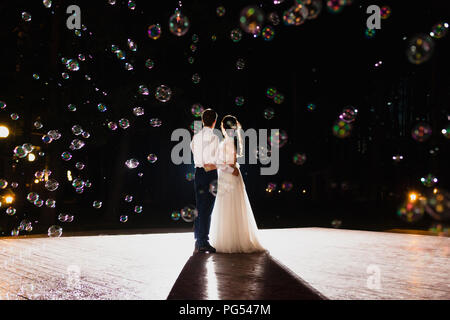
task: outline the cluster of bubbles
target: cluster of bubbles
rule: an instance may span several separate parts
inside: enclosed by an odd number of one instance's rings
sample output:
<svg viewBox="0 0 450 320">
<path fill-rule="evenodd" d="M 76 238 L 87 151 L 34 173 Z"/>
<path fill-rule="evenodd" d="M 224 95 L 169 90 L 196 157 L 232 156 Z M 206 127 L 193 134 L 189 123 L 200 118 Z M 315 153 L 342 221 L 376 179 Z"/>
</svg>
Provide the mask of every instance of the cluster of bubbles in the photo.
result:
<svg viewBox="0 0 450 320">
<path fill-rule="evenodd" d="M 419 65 L 429 60 L 434 52 L 435 44 L 434 39 L 440 39 L 444 37 L 448 32 L 449 24 L 446 22 L 441 22 L 434 25 L 431 30 L 428 34 L 420 33 L 409 38 L 406 53 L 408 60 L 413 64 Z"/>
<path fill-rule="evenodd" d="M 188 205 L 181 209 L 180 212 L 181 218 L 186 222 L 193 222 L 198 215 L 198 211 L 196 207 L 193 205 Z"/>
<path fill-rule="evenodd" d="M 274 87 L 270 87 L 266 89 L 266 97 L 267 97 L 272 100 L 276 104 L 281 104 L 283 103 L 285 98 L 284 95 L 275 88 Z"/>
<path fill-rule="evenodd" d="M 333 128 L 332 126 L 332 131 L 335 136 L 339 138 L 345 138 L 349 136 L 350 136 L 353 127 L 352 124 L 356 119 L 359 110 L 352 106 L 346 106 L 348 107 L 343 108 L 338 118 L 334 123 Z"/>
</svg>

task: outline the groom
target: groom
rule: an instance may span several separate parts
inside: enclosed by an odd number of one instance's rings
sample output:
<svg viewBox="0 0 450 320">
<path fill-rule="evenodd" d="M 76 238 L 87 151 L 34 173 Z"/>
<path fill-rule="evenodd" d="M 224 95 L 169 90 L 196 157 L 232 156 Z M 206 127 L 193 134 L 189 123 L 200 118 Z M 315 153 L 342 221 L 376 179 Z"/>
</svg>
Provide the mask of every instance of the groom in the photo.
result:
<svg viewBox="0 0 450 320">
<path fill-rule="evenodd" d="M 206 252 L 215 253 L 216 249 L 209 244 L 209 234 L 211 218 L 211 214 L 214 206 L 215 198 L 213 194 L 209 191 L 211 183 L 218 178 L 217 171 L 217 166 L 223 170 L 234 174 L 238 174 L 238 169 L 229 166 L 218 164 L 218 152 L 219 140 L 218 136 L 214 134 L 214 130 L 217 119 L 217 113 L 211 109 L 206 109 L 202 114 L 202 119 L 203 127 L 199 132 L 195 134 L 190 145 L 193 154 L 195 167 L 195 174 L 194 185 L 198 214 L 194 222 L 194 235 L 196 240 L 194 252 Z"/>
</svg>

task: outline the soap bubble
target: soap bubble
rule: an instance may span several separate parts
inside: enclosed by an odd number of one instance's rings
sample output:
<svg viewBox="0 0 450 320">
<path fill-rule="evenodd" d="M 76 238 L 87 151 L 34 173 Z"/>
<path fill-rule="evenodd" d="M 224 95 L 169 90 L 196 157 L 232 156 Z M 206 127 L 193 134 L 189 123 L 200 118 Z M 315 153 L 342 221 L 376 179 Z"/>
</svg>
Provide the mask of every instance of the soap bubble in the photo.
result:
<svg viewBox="0 0 450 320">
<path fill-rule="evenodd" d="M 154 62 L 152 59 L 147 59 L 145 63 L 146 68 L 149 69 L 149 70 L 153 68 L 155 63 Z"/>
<path fill-rule="evenodd" d="M 156 40 L 160 38 L 161 34 L 161 28 L 159 24 L 154 24 L 148 27 L 148 35 L 151 39 Z"/>
<path fill-rule="evenodd" d="M 27 194 L 27 200 L 32 203 L 36 200 L 39 199 L 39 195 L 35 192 L 31 192 Z"/>
<path fill-rule="evenodd" d="M 101 103 L 100 102 L 97 106 L 98 110 L 101 112 L 105 112 L 107 110 L 107 106 L 105 104 Z"/>
<path fill-rule="evenodd" d="M 186 174 L 185 177 L 187 181 L 191 181 L 194 180 L 195 177 L 193 173 L 190 172 Z"/>
<path fill-rule="evenodd" d="M 143 211 L 143 207 L 138 205 L 134 207 L 134 212 L 139 214 L 140 213 L 144 212 Z"/>
<path fill-rule="evenodd" d="M 27 156 L 28 154 L 28 153 L 23 146 L 16 146 L 13 151 L 14 155 L 20 158 L 23 158 Z"/>
<path fill-rule="evenodd" d="M 155 95 L 156 99 L 162 102 L 166 102 L 170 100 L 172 93 L 171 89 L 168 87 L 164 85 L 160 85 L 156 90 Z"/>
<path fill-rule="evenodd" d="M 346 0 L 326 0 L 326 3 L 328 11 L 332 13 L 340 13 L 346 4 Z"/>
<path fill-rule="evenodd" d="M 34 201 L 33 204 L 38 207 L 42 207 L 44 203 L 45 202 L 41 199 L 38 199 Z"/>
<path fill-rule="evenodd" d="M 254 35 L 260 33 L 263 21 L 264 21 L 264 12 L 256 6 L 248 6 L 243 8 L 240 14 L 240 18 L 239 19 L 241 28 L 246 32 Z"/>
<path fill-rule="evenodd" d="M 273 97 L 273 101 L 277 104 L 279 104 L 283 103 L 285 98 L 283 94 L 282 93 L 278 93 Z"/>
<path fill-rule="evenodd" d="M 61 134 L 58 130 L 52 130 L 48 131 L 47 135 L 51 137 L 53 140 L 57 140 L 61 138 L 62 135 Z"/>
<path fill-rule="evenodd" d="M 82 179 L 78 178 L 77 178 L 72 181 L 72 187 L 76 189 L 80 188 L 84 188 L 85 184 L 85 183 Z"/>
<path fill-rule="evenodd" d="M 274 109 L 272 108 L 266 108 L 264 111 L 264 118 L 268 119 L 266 120 L 270 120 L 274 117 L 275 113 Z"/>
<path fill-rule="evenodd" d="M 391 13 L 391 8 L 388 6 L 382 6 L 380 9 L 381 20 L 382 19 L 386 19 L 390 17 Z"/>
<path fill-rule="evenodd" d="M 285 130 L 280 130 L 273 133 L 272 133 L 268 140 L 271 146 L 272 147 L 276 147 L 280 148 L 284 146 L 288 141 L 288 136 Z"/>
<path fill-rule="evenodd" d="M 245 100 L 245 98 L 241 96 L 239 96 L 235 98 L 235 102 L 236 106 L 242 106 L 244 104 Z"/>
<path fill-rule="evenodd" d="M 8 186 L 8 182 L 4 179 L 0 179 L 0 189 L 4 189 Z"/>
<path fill-rule="evenodd" d="M 69 104 L 67 107 L 69 111 L 74 112 L 77 110 L 76 106 L 73 104 Z"/>
<path fill-rule="evenodd" d="M 303 0 L 301 1 L 307 9 L 308 10 L 308 14 L 307 19 L 310 20 L 317 18 L 320 13 L 322 9 L 322 1 L 320 0 Z"/>
<path fill-rule="evenodd" d="M 52 225 L 48 230 L 48 236 L 51 237 L 60 237 L 62 234 L 62 227 L 56 225 Z"/>
<path fill-rule="evenodd" d="M 133 196 L 131 195 L 126 195 L 124 199 L 124 201 L 129 203 L 133 201 Z"/>
<path fill-rule="evenodd" d="M 333 219 L 335 220 L 332 220 L 331 224 L 333 228 L 339 228 L 341 226 L 342 222 L 342 221 L 338 219 Z"/>
<path fill-rule="evenodd" d="M 45 188 L 50 191 L 54 191 L 58 189 L 59 185 L 58 181 L 57 181 L 54 179 L 50 179 L 45 182 Z"/>
<path fill-rule="evenodd" d="M 266 92 L 266 96 L 271 99 L 273 99 L 277 93 L 277 90 L 275 89 L 276 88 L 271 87 L 267 88 Z"/>
<path fill-rule="evenodd" d="M 83 131 L 82 127 L 78 125 L 74 125 L 71 129 L 73 134 L 76 135 L 80 135 Z"/>
<path fill-rule="evenodd" d="M 138 167 L 139 165 L 139 161 L 136 159 L 133 158 L 128 160 L 125 162 L 125 164 L 129 169 L 134 169 Z"/>
<path fill-rule="evenodd" d="M 148 90 L 147 86 L 143 85 L 139 85 L 138 89 L 138 93 L 142 95 L 149 95 L 149 88 Z"/>
<path fill-rule="evenodd" d="M 198 73 L 194 73 L 192 77 L 192 81 L 194 84 L 198 84 L 200 82 L 201 78 L 199 74 Z"/>
<path fill-rule="evenodd" d="M 7 105 L 6 102 L 2 101 L 0 101 L 0 110 L 3 109 L 5 109 Z"/>
<path fill-rule="evenodd" d="M 271 193 L 275 191 L 277 186 L 277 184 L 275 183 L 269 182 L 266 187 L 266 189 L 265 189 L 267 193 Z"/>
<path fill-rule="evenodd" d="M 400 218 L 406 221 L 411 223 L 420 220 L 423 216 L 425 212 L 426 198 L 421 195 L 416 195 L 418 196 L 412 199 L 409 199 L 398 209 L 397 214 Z"/>
<path fill-rule="evenodd" d="M 120 119 L 118 123 L 119 123 L 119 126 L 123 129 L 127 129 L 130 125 L 129 120 L 124 118 Z"/>
<path fill-rule="evenodd" d="M 450 139 L 450 123 L 448 123 L 441 131 L 442 134 L 445 138 Z"/>
<path fill-rule="evenodd" d="M 63 152 L 61 155 L 61 157 L 64 161 L 68 161 L 71 160 L 72 156 L 69 152 L 65 151 L 67 152 Z"/>
<path fill-rule="evenodd" d="M 49 199 L 51 198 L 47 199 L 45 202 L 45 205 L 49 208 L 55 208 L 56 204 L 56 201 L 53 199 Z"/>
<path fill-rule="evenodd" d="M 430 173 L 431 174 L 429 174 L 425 176 L 420 178 L 421 183 L 426 187 L 431 187 L 438 183 L 438 181 L 437 177 Z"/>
<path fill-rule="evenodd" d="M 180 10 L 176 10 L 174 14 L 170 17 L 169 22 L 169 29 L 173 34 L 178 36 L 182 36 L 188 32 L 190 25 L 189 19 L 186 16 L 182 14 Z"/>
<path fill-rule="evenodd" d="M 81 170 L 83 170 L 85 166 L 85 164 L 81 162 L 77 162 L 75 165 L 76 169 Z"/>
<path fill-rule="evenodd" d="M 127 39 L 127 44 L 130 50 L 135 52 L 136 50 L 137 52 L 137 45 L 134 40 L 130 39 Z"/>
<path fill-rule="evenodd" d="M 43 135 L 42 137 L 42 141 L 46 144 L 48 144 L 52 142 L 53 140 L 50 136 L 46 135 Z"/>
<path fill-rule="evenodd" d="M 173 211 L 171 214 L 171 219 L 175 221 L 178 221 L 181 217 L 181 215 L 179 211 Z"/>
<path fill-rule="evenodd" d="M 295 153 L 293 157 L 293 163 L 297 165 L 303 165 L 306 161 L 307 158 L 305 154 L 301 153 Z"/>
<path fill-rule="evenodd" d="M 12 120 L 18 120 L 20 116 L 16 113 L 12 113 L 10 116 Z"/>
<path fill-rule="evenodd" d="M 332 131 L 335 136 L 339 138 L 344 138 L 348 137 L 351 133 L 352 125 L 349 123 L 344 122 L 346 121 L 341 120 L 337 120 L 334 124 L 332 128 Z"/>
<path fill-rule="evenodd" d="M 191 108 L 191 112 L 194 116 L 195 117 L 201 117 L 201 115 L 204 110 L 203 106 L 201 104 L 197 103 L 194 103 Z"/>
<path fill-rule="evenodd" d="M 263 39 L 267 41 L 271 41 L 274 38 L 275 32 L 274 28 L 270 26 L 265 26 L 267 27 L 264 27 L 261 34 L 262 34 Z"/>
<path fill-rule="evenodd" d="M 147 160 L 151 163 L 155 163 L 157 160 L 157 156 L 154 154 L 150 154 L 147 156 Z"/>
<path fill-rule="evenodd" d="M 301 3 L 296 3 L 296 4 L 287 10 L 283 13 L 283 20 L 286 25 L 291 25 L 298 26 L 304 23 L 306 20 L 308 16 L 308 9 Z"/>
<path fill-rule="evenodd" d="M 68 59 L 66 63 L 66 68 L 70 71 L 77 71 L 81 68 L 79 68 L 79 64 L 77 60 L 69 59 Z"/>
<path fill-rule="evenodd" d="M 143 107 L 137 107 L 133 108 L 133 114 L 136 116 L 140 116 L 144 115 L 145 111 Z"/>
<path fill-rule="evenodd" d="M 102 206 L 102 202 L 100 201 L 93 201 L 93 202 L 92 206 L 96 209 L 100 209 Z"/>
<path fill-rule="evenodd" d="M 84 147 L 85 143 L 83 140 L 78 139 L 74 139 L 74 141 L 73 139 L 70 146 L 72 150 L 78 150 Z"/>
<path fill-rule="evenodd" d="M 6 214 L 10 216 L 12 216 L 16 214 L 17 210 L 13 207 L 8 207 L 6 210 Z"/>
<path fill-rule="evenodd" d="M 435 24 L 432 28 L 432 31 L 430 32 L 430 36 L 436 39 L 439 39 L 444 37 L 448 33 L 449 25 L 448 23 L 444 22 L 443 23 L 439 23 Z"/>
<path fill-rule="evenodd" d="M 50 8 L 52 4 L 52 0 L 43 0 L 43 4 L 46 8 Z"/>
<path fill-rule="evenodd" d="M 162 125 L 162 121 L 160 119 L 156 118 L 152 118 L 151 120 L 150 118 L 149 124 L 153 127 L 160 127 Z"/>
<path fill-rule="evenodd" d="M 234 30 L 231 30 L 230 34 L 230 38 L 231 38 L 233 42 L 239 42 L 242 38 L 242 34 L 241 30 L 237 29 L 232 29 Z"/>
<path fill-rule="evenodd" d="M 117 129 L 118 126 L 117 125 L 115 122 L 108 122 L 108 128 L 113 131 Z"/>
<path fill-rule="evenodd" d="M 197 216 L 198 216 L 198 212 L 195 206 L 191 205 L 189 205 L 181 209 L 181 218 L 186 222 L 190 222 L 194 221 Z"/>
<path fill-rule="evenodd" d="M 431 137 L 432 131 L 430 125 L 426 123 L 420 122 L 415 125 L 412 130 L 411 133 L 413 139 L 419 142 L 423 142 L 427 140 Z"/>
<path fill-rule="evenodd" d="M 218 8 L 217 6 L 216 13 L 219 17 L 220 17 L 224 16 L 226 11 L 225 7 L 223 6 L 219 6 Z"/>
<path fill-rule="evenodd" d="M 409 40 L 408 46 L 406 52 L 407 57 L 410 62 L 414 64 L 420 64 L 425 62 L 430 59 L 434 50 L 434 43 L 433 39 L 429 36 L 424 34 L 420 34 L 413 37 Z"/>
<path fill-rule="evenodd" d="M 350 123 L 355 121 L 358 111 L 357 109 L 351 106 L 347 106 L 349 107 L 345 107 L 339 117 L 341 120 L 347 123 Z"/>
<path fill-rule="evenodd" d="M 274 26 L 278 25 L 280 23 L 280 19 L 278 14 L 275 12 L 273 12 L 269 14 L 268 19 Z"/>
<path fill-rule="evenodd" d="M 283 191 L 284 191 L 288 192 L 292 190 L 293 186 L 292 182 L 286 181 L 284 182 L 283 182 L 281 187 Z"/>
<path fill-rule="evenodd" d="M 31 14 L 27 12 L 22 12 L 22 15 L 21 13 L 22 20 L 26 21 L 27 22 L 31 21 L 32 17 L 31 19 Z"/>
</svg>

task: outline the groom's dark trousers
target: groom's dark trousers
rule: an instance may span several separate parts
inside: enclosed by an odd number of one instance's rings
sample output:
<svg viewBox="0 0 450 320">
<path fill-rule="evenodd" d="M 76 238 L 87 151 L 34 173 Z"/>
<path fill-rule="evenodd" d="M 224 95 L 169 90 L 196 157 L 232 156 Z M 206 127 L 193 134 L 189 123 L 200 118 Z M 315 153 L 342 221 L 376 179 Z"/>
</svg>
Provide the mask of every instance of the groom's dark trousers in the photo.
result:
<svg viewBox="0 0 450 320">
<path fill-rule="evenodd" d="M 196 206 L 198 211 L 198 215 L 194 222 L 194 234 L 196 241 L 196 247 L 202 247 L 208 245 L 211 216 L 215 200 L 215 196 L 210 191 L 210 185 L 215 180 L 217 180 L 217 170 L 212 170 L 207 172 L 204 168 L 196 168 L 194 181 L 196 201 Z"/>
</svg>

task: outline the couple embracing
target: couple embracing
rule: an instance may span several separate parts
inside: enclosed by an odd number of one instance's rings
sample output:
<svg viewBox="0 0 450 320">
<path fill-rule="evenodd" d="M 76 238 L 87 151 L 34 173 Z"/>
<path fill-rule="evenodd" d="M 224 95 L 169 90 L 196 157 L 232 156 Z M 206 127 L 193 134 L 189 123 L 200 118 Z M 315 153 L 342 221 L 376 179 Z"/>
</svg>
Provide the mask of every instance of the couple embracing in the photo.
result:
<svg viewBox="0 0 450 320">
<path fill-rule="evenodd" d="M 203 128 L 194 135 L 190 145 L 194 158 L 195 168 L 195 176 L 194 185 L 198 214 L 194 222 L 195 252 L 246 253 L 266 251 L 258 239 L 258 229 L 246 191 L 244 182 L 236 159 L 241 156 L 243 143 L 241 132 L 241 125 L 234 116 L 228 115 L 221 120 L 220 127 L 224 139 L 219 142 L 219 138 L 214 132 L 218 114 L 213 109 L 206 109 L 202 114 Z M 210 186 L 217 180 L 217 193 L 215 197 L 210 191 Z"/>
</svg>

